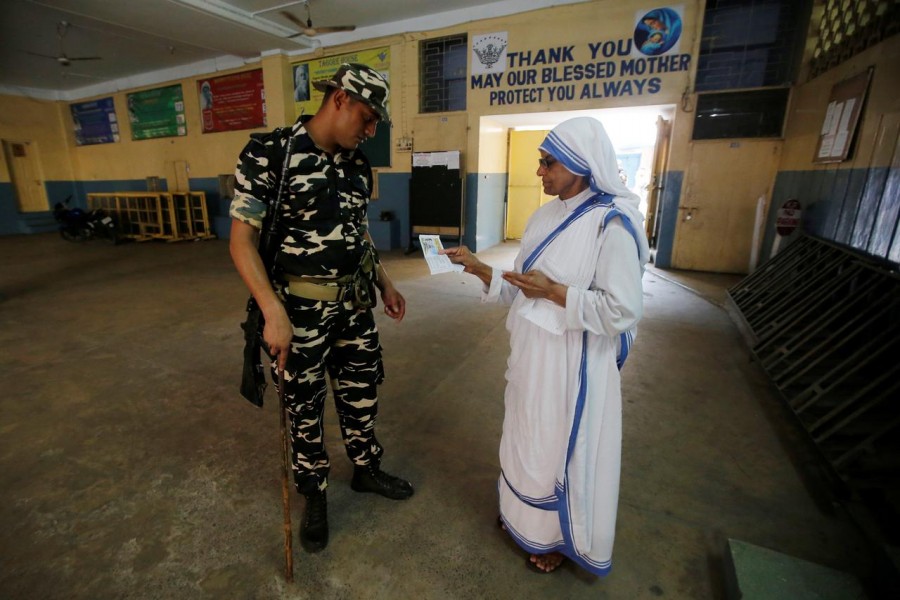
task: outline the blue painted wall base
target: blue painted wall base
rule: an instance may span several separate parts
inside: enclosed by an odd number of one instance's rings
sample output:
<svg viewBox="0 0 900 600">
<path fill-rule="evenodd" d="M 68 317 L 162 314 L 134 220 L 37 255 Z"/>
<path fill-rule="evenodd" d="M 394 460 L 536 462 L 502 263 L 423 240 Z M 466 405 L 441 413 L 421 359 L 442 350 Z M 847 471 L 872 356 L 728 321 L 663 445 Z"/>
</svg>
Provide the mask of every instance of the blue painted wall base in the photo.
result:
<svg viewBox="0 0 900 600">
<path fill-rule="evenodd" d="M 399 221 L 395 220 L 384 221 L 382 220 L 369 220 L 369 231 L 373 242 L 377 250 L 393 250 L 401 247 L 400 225 Z"/>
<path fill-rule="evenodd" d="M 663 190 L 660 202 L 658 219 L 659 225 L 655 254 L 654 265 L 660 268 L 672 268 L 672 254 L 678 215 L 678 209 L 684 173 L 680 171 L 668 171 L 663 176 Z"/>
</svg>

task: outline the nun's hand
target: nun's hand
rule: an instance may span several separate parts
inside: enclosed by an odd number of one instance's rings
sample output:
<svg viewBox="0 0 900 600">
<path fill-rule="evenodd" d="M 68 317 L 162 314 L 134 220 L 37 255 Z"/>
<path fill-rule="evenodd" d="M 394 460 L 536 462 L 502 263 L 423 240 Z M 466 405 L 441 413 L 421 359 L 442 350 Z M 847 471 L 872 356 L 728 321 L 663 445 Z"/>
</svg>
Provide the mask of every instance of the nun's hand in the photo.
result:
<svg viewBox="0 0 900 600">
<path fill-rule="evenodd" d="M 452 263 L 463 265 L 466 273 L 473 273 L 476 268 L 482 263 L 466 246 L 461 245 L 457 247 L 451 247 L 439 250 L 439 254 L 448 256 Z"/>
<path fill-rule="evenodd" d="M 463 265 L 464 272 L 476 275 L 486 285 L 490 285 L 492 273 L 492 268 L 478 259 L 466 246 L 461 245 L 457 247 L 452 247 L 440 250 L 439 254 L 446 255 L 452 263 Z"/>
<path fill-rule="evenodd" d="M 561 306 L 565 307 L 566 303 L 566 298 L 567 286 L 554 281 L 538 270 L 532 270 L 523 274 L 512 272 L 507 272 L 503 273 L 503 278 L 511 284 L 517 287 L 524 293 L 527 298 L 540 298 L 549 300 Z"/>
</svg>

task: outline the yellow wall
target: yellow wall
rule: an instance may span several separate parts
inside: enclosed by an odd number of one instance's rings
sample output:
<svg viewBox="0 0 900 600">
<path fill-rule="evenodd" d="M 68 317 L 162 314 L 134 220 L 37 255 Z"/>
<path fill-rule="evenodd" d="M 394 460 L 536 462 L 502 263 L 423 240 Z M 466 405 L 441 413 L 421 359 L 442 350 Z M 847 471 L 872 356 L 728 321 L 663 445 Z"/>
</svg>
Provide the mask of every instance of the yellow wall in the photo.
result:
<svg viewBox="0 0 900 600">
<path fill-rule="evenodd" d="M 260 61 L 263 69 L 263 81 L 266 92 L 266 106 L 268 127 L 272 128 L 293 123 L 296 117 L 293 110 L 293 88 L 291 70 L 291 66 L 286 56 L 279 54 L 265 57 Z"/>
<path fill-rule="evenodd" d="M 201 129 L 197 81 L 213 74 L 165 82 L 110 94 L 81 98 L 79 102 L 112 96 L 119 119 L 120 141 L 116 143 L 77 146 L 68 102 L 54 102 L 15 96 L 0 96 L 0 138 L 16 141 L 30 141 L 38 145 L 44 178 L 48 180 L 76 180 L 85 181 L 142 179 L 148 176 L 171 177 L 172 165 L 177 161 L 187 161 L 191 177 L 212 177 L 233 172 L 238 153 L 253 131 L 262 131 L 291 122 L 293 107 L 289 104 L 290 92 L 289 62 L 284 55 L 263 57 L 261 65 L 215 73 L 221 75 L 262 67 L 267 94 L 267 127 L 256 130 L 246 130 L 203 134 Z M 128 93 L 165 86 L 181 83 L 185 106 L 187 136 L 136 140 L 131 140 L 131 128 L 127 118 L 126 98 Z M 0 168 L 0 179 L 10 181 L 7 168 L 4 163 Z"/>
<path fill-rule="evenodd" d="M 186 107 L 188 136 L 133 141 L 126 115 L 125 94 L 147 88 L 128 89 L 112 94 L 120 120 L 121 142 L 76 147 L 67 102 L 48 102 L 12 97 L 0 97 L 0 113 L 6 115 L 0 125 L 2 135 L 37 141 L 47 179 L 102 180 L 142 179 L 148 176 L 166 177 L 175 161 L 187 161 L 191 177 L 209 177 L 232 172 L 237 154 L 252 130 L 201 134 L 196 80 L 235 71 L 239 69 L 156 84 L 152 88 L 181 83 Z M 400 137 L 413 137 L 413 122 L 418 112 L 418 43 L 423 39 L 467 32 L 470 40 L 479 34 L 507 31 L 511 50 L 537 52 L 543 49 L 571 46 L 576 63 L 592 63 L 589 46 L 629 38 L 637 11 L 631 3 L 602 0 L 545 9 L 429 31 L 390 36 L 326 49 L 302 56 L 303 60 L 379 46 L 391 47 L 392 117 L 392 167 L 381 172 L 409 171 L 410 153 L 397 150 L 395 141 Z M 463 150 L 468 170 L 479 163 L 479 120 L 483 115 L 678 103 L 695 65 L 690 61 L 690 69 L 659 75 L 659 93 L 609 98 L 591 98 L 551 102 L 546 88 L 541 102 L 508 106 L 491 105 L 490 89 L 469 90 L 465 116 L 467 145 Z M 259 65 L 263 70 L 267 104 L 268 129 L 294 121 L 290 65 L 301 57 L 263 56 Z M 695 27 L 700 2 L 685 2 L 681 53 L 690 54 L 696 42 Z M 550 86 L 538 82 L 533 86 L 504 86 L 508 89 Z M 421 128 L 424 122 L 420 120 L 420 135 L 438 134 Z M 84 102 L 111 94 L 77 99 Z M 442 122 L 437 114 L 434 123 L 436 128 Z M 512 66 L 507 71 L 523 71 Z M 461 113 L 447 113 L 458 118 Z"/>
<path fill-rule="evenodd" d="M 665 170 L 670 171 L 687 171 L 690 161 L 690 148 L 693 125 L 693 107 L 696 101 L 696 94 L 690 94 L 687 99 L 688 104 L 682 105 L 679 101 L 676 112 L 671 122 L 670 150 L 668 156 L 668 163 Z"/>
<path fill-rule="evenodd" d="M 491 88 L 469 90 L 467 104 L 470 131 L 477 130 L 480 116 L 570 110 L 597 109 L 664 104 L 678 104 L 690 84 L 690 78 L 696 67 L 692 58 L 687 61 L 687 69 L 672 72 L 627 76 L 622 74 L 621 62 L 630 58 L 616 55 L 607 58 L 602 55 L 606 44 L 613 43 L 618 48 L 631 37 L 639 4 L 603 0 L 534 11 L 506 17 L 481 21 L 445 31 L 433 32 L 436 36 L 467 31 L 471 45 L 473 37 L 500 31 L 507 31 L 510 49 L 518 52 L 531 51 L 535 59 L 539 50 L 573 46 L 571 53 L 574 59 L 571 63 L 538 65 L 535 84 L 507 85 L 511 70 L 526 79 L 528 67 L 510 67 L 504 76 L 501 90 L 543 90 L 539 95 L 540 101 L 510 105 L 492 104 Z M 658 77 L 659 92 L 605 97 L 582 97 L 585 85 L 596 83 L 582 81 L 557 84 L 542 81 L 544 67 L 563 67 L 567 64 L 587 64 L 596 62 L 611 63 L 616 74 L 598 82 L 643 81 L 646 91 L 649 78 Z M 683 28 L 679 50 L 679 54 L 693 54 L 698 44 L 696 24 L 703 15 L 699 8 L 702 2 L 684 2 Z M 575 100 L 550 100 L 550 86 L 575 85 Z M 470 160 L 478 159 L 478 138 L 470 134 L 468 151 Z M 598 48 L 596 59 L 592 55 L 591 44 Z M 678 67 L 686 66 L 680 61 Z"/>
<path fill-rule="evenodd" d="M 797 200 L 802 206 L 802 231 L 896 264 L 900 264 L 900 247 L 897 243 L 896 232 L 900 226 L 896 206 L 896 191 L 889 183 L 895 179 L 898 159 L 897 145 L 900 132 L 900 83 L 896 76 L 900 69 L 900 36 L 894 35 L 843 62 L 812 80 L 793 87 L 782 152 L 760 257 L 765 261 L 776 246 L 776 209 L 788 200 Z M 872 66 L 873 73 L 858 124 L 856 141 L 847 160 L 833 163 L 817 163 L 813 161 L 830 99 L 835 86 L 867 71 Z M 799 230 L 787 238 L 789 242 L 799 236 Z"/>
<path fill-rule="evenodd" d="M 667 163 L 662 170 L 674 176 L 660 205 L 677 214 L 683 185 L 690 180 L 692 170 L 709 172 L 717 166 L 691 163 L 693 115 L 696 97 L 692 90 L 704 0 L 681 1 L 683 24 L 678 50 L 666 54 L 675 61 L 666 72 L 650 72 L 654 59 L 640 58 L 648 72 L 625 74 L 622 68 L 639 54 L 622 55 L 621 45 L 631 40 L 636 17 L 655 5 L 619 0 L 596 0 L 426 31 L 394 35 L 323 49 L 303 56 L 263 56 L 257 65 L 156 84 L 153 88 L 180 82 L 184 93 L 188 136 L 134 141 L 127 121 L 126 94 L 139 89 L 77 99 L 81 102 L 112 95 L 121 122 L 120 143 L 76 147 L 68 102 L 54 102 L 0 95 L 0 138 L 35 143 L 40 154 L 43 176 L 49 181 L 98 181 L 139 180 L 151 175 L 169 178 L 175 164 L 188 163 L 191 178 L 210 178 L 233 171 L 236 157 L 252 130 L 201 134 L 197 79 L 262 67 L 269 129 L 291 123 L 296 117 L 292 94 L 291 63 L 385 46 L 390 48 L 391 114 L 391 167 L 378 169 L 380 174 L 404 174 L 410 172 L 410 152 L 396 148 L 399 138 L 412 138 L 413 150 L 461 149 L 464 175 L 506 173 L 506 130 L 491 117 L 510 114 L 661 105 L 675 106 Z M 900 121 L 900 92 L 895 74 L 900 71 L 900 36 L 894 36 L 793 90 L 778 173 L 888 166 L 890 155 L 882 138 Z M 554 50 L 565 49 L 564 60 L 528 65 L 508 61 L 503 75 L 475 84 L 471 55 L 467 53 L 467 106 L 465 111 L 419 115 L 419 44 L 422 40 L 464 33 L 469 37 L 469 53 L 478 36 L 503 33 L 508 39 L 507 53 L 531 53 L 534 58 Z M 832 86 L 868 68 L 876 66 L 861 124 L 853 160 L 825 167 L 811 162 Z M 503 200 L 500 184 L 491 176 L 478 181 L 477 197 L 465 199 L 478 214 L 478 237 L 489 243 L 496 238 L 482 233 L 500 223 Z M 567 81 L 561 85 L 573 87 L 573 100 L 550 98 L 550 88 L 561 84 L 543 79 L 546 67 L 558 76 L 565 67 L 580 65 L 608 69 L 608 76 L 597 80 Z M 662 213 L 660 240 L 668 230 L 669 244 L 679 244 L 680 229 Z M 402 177 L 396 177 L 386 185 L 399 198 L 391 208 L 403 214 Z M 502 104 L 494 93 L 521 94 L 522 102 Z M 605 85 L 630 86 L 633 93 L 606 94 Z M 9 182 L 6 164 L 0 164 L 0 182 Z M 602 92 L 583 94 L 596 83 Z M 751 182 L 733 181 L 735 190 Z M 445 142 L 448 148 L 432 147 Z"/>
<path fill-rule="evenodd" d="M 66 104 L 18 96 L 1 95 L 0 100 L 0 139 L 18 142 L 31 142 L 37 149 L 41 164 L 41 170 L 45 179 L 73 179 L 70 157 L 70 153 L 65 134 L 65 119 L 68 109 Z M 10 176 L 5 160 L 0 160 L 0 181 L 9 182 Z"/>
<path fill-rule="evenodd" d="M 477 171 L 483 173 L 501 173 L 506 171 L 507 167 L 508 139 L 508 131 L 505 126 L 489 118 L 484 118 L 480 120 L 479 137 L 481 141 L 481 152 L 477 166 Z"/>
<path fill-rule="evenodd" d="M 885 158 L 873 150 L 878 142 L 877 137 L 884 116 L 900 112 L 900 91 L 897 76 L 900 71 L 900 36 L 895 35 L 857 55 L 809 82 L 794 88 L 786 129 L 784 150 L 780 170 L 804 170 L 812 168 L 831 169 L 837 168 L 884 167 L 889 166 L 890 154 Z M 852 160 L 830 165 L 814 165 L 813 159 L 832 88 L 836 84 L 865 71 L 874 64 L 875 68 L 859 127 L 856 149 Z"/>
<path fill-rule="evenodd" d="M 173 185 L 171 175 L 175 161 L 187 161 L 190 177 L 210 177 L 233 172 L 237 156 L 252 130 L 210 133 L 203 134 L 201 125 L 197 81 L 209 75 L 162 83 L 112 94 L 120 128 L 120 141 L 116 143 L 76 146 L 70 116 L 64 126 L 64 136 L 71 155 L 76 180 L 84 181 L 141 179 L 151 176 L 169 178 L 169 186 Z M 131 140 L 131 127 L 127 117 L 127 93 L 181 83 L 185 109 L 187 135 L 183 136 L 142 140 Z M 278 105 L 279 95 L 267 95 L 267 115 L 277 115 L 283 110 L 283 98 Z M 274 72 L 276 82 L 279 60 L 269 61 L 275 66 L 264 71 L 264 80 Z M 284 123 L 283 116 L 274 122 L 270 116 L 267 129 Z M 64 112 L 69 112 L 68 103 L 60 103 Z M 218 75 L 247 70 L 241 69 L 215 74 Z M 84 99 L 86 101 L 109 96 L 103 95 Z"/>
</svg>

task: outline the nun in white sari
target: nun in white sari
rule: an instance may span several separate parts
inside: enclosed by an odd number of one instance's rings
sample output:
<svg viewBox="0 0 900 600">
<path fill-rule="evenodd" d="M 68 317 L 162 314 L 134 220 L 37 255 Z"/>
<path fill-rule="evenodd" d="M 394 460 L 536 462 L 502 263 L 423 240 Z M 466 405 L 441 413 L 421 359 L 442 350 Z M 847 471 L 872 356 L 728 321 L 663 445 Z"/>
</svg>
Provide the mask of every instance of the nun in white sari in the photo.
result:
<svg viewBox="0 0 900 600">
<path fill-rule="evenodd" d="M 487 266 L 464 247 L 446 249 L 446 255 L 485 282 L 484 301 L 511 304 L 507 322 L 511 348 L 506 375 L 505 412 L 500 450 L 501 473 L 498 483 L 501 523 L 514 540 L 530 554 L 528 565 L 544 573 L 553 571 L 567 558 L 592 573 L 604 576 L 611 568 L 619 487 L 622 406 L 619 370 L 626 359 L 642 309 L 641 277 L 650 252 L 638 207 L 639 199 L 620 181 L 614 149 L 600 122 L 592 118 L 574 118 L 555 127 L 540 146 L 539 171 L 545 193 L 558 196 L 532 214 L 523 236 L 514 271 L 505 273 Z"/>
</svg>

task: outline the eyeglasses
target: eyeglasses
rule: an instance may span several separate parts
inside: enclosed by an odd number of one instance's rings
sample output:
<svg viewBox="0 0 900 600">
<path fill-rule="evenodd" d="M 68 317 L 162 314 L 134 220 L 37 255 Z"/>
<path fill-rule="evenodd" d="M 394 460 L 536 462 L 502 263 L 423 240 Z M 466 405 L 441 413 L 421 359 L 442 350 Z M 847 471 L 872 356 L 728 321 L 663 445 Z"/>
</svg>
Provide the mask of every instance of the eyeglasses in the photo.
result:
<svg viewBox="0 0 900 600">
<path fill-rule="evenodd" d="M 538 159 L 539 166 L 545 169 L 549 169 L 552 165 L 557 163 L 558 161 L 550 156 L 546 158 L 542 158 Z"/>
</svg>

